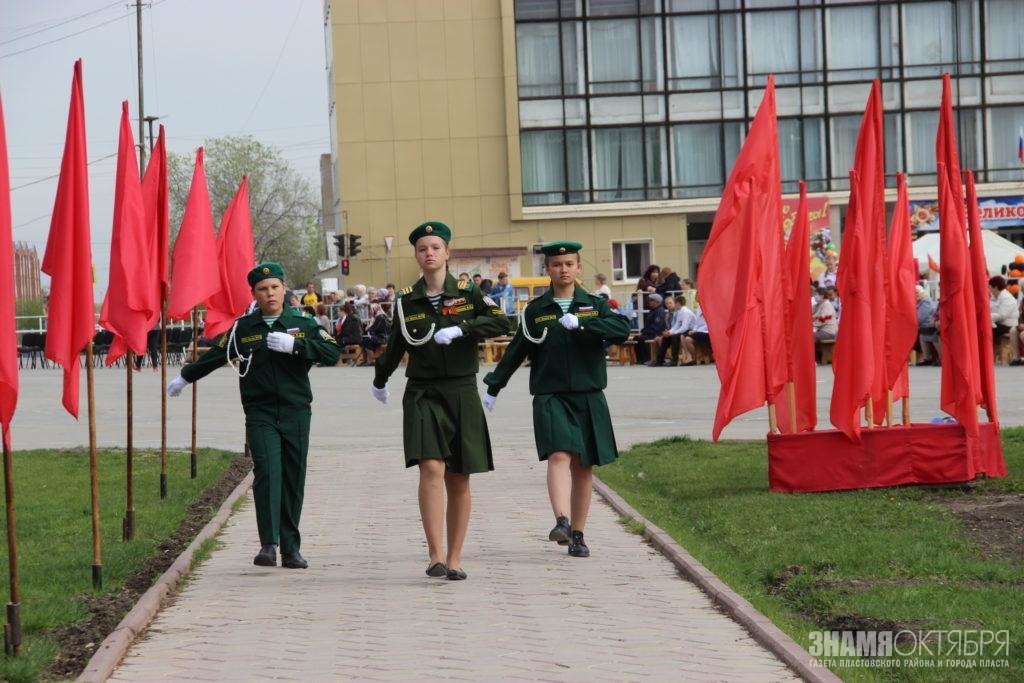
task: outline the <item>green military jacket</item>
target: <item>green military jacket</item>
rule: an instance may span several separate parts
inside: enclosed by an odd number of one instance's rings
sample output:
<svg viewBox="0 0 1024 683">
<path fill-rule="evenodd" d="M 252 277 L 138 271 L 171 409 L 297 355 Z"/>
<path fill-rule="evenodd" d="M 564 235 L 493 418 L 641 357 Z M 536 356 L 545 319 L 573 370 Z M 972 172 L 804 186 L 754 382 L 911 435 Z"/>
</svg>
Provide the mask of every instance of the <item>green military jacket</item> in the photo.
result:
<svg viewBox="0 0 1024 683">
<path fill-rule="evenodd" d="M 406 353 L 410 354 L 405 376 L 412 379 L 434 379 L 460 377 L 475 375 L 479 368 L 478 343 L 480 339 L 508 334 L 511 325 L 500 307 L 471 282 L 461 282 L 448 273 L 445 280 L 440 311 L 436 311 L 427 297 L 425 280 L 421 278 L 413 285 L 398 292 L 387 349 L 376 361 L 374 386 L 383 387 Z M 427 336 L 433 322 L 435 332 L 445 327 L 458 326 L 464 334 L 449 345 L 441 345 L 431 341 L 419 346 L 410 345 L 403 334 L 402 327 L 415 341 Z"/>
<path fill-rule="evenodd" d="M 568 311 L 579 318 L 579 329 L 569 331 L 558 322 L 564 314 L 553 298 L 553 289 L 530 301 L 523 312 L 520 328 L 494 371 L 487 374 L 483 381 L 488 387 L 488 393 L 495 396 L 506 386 L 511 376 L 526 358 L 531 358 L 530 391 L 533 395 L 544 394 L 601 391 L 607 386 L 607 378 L 604 342 L 621 343 L 629 337 L 630 327 L 628 320 L 612 311 L 603 297 L 593 295 L 577 284 Z M 546 329 L 547 335 L 543 342 L 538 344 L 527 339 L 522 332 L 525 324 L 532 338 L 538 339 Z"/>
<path fill-rule="evenodd" d="M 228 359 L 237 364 L 239 354 L 243 359 L 251 352 L 251 362 L 241 362 L 240 370 L 247 373 L 239 381 L 242 404 L 247 417 L 257 416 L 276 419 L 299 410 L 309 410 L 313 398 L 308 375 L 309 368 L 315 363 L 335 365 L 341 352 L 332 336 L 320 327 L 314 319 L 303 316 L 285 306 L 280 317 L 269 328 L 264 321 L 260 309 L 238 318 L 232 342 L 230 332 L 221 335 L 214 346 L 194 362 L 183 367 L 180 375 L 190 382 L 196 381 L 223 366 Z M 267 349 L 266 336 L 273 331 L 290 333 L 296 340 L 291 355 Z"/>
</svg>

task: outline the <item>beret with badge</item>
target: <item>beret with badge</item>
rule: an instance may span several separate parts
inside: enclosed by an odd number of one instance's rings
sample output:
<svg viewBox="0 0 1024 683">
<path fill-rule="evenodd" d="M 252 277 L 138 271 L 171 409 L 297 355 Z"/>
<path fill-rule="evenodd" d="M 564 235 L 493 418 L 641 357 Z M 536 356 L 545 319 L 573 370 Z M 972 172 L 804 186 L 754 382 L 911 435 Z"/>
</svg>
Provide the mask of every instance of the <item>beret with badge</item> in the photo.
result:
<svg viewBox="0 0 1024 683">
<path fill-rule="evenodd" d="M 259 264 L 248 273 L 247 278 L 250 287 L 255 287 L 257 283 L 265 279 L 272 278 L 280 279 L 283 283 L 285 279 L 283 268 L 280 264 L 273 262 L 265 262 Z"/>
<path fill-rule="evenodd" d="M 544 244 L 540 248 L 542 253 L 546 256 L 556 256 L 568 254 L 577 253 L 582 249 L 582 244 L 572 241 L 557 241 Z"/>
<path fill-rule="evenodd" d="M 447 225 L 439 221 L 428 221 L 417 226 L 409 235 L 409 242 L 414 246 L 421 237 L 432 236 L 440 237 L 446 244 L 450 242 L 451 236 L 451 230 Z"/>
</svg>

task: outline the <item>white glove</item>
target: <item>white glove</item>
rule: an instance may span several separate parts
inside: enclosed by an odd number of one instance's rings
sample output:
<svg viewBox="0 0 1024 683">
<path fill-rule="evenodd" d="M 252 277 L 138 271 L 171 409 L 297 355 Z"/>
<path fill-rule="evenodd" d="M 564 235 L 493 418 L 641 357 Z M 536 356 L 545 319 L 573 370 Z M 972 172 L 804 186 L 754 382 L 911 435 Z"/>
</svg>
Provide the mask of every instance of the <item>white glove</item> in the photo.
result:
<svg viewBox="0 0 1024 683">
<path fill-rule="evenodd" d="M 295 341 L 294 337 L 289 334 L 280 332 L 270 332 L 267 337 L 267 346 L 270 350 L 288 354 L 292 353 Z"/>
<path fill-rule="evenodd" d="M 453 340 L 463 336 L 463 331 L 457 326 L 450 326 L 438 330 L 434 335 L 434 341 L 439 344 L 444 345 L 450 344 Z"/>
<path fill-rule="evenodd" d="M 189 383 L 186 379 L 179 375 L 170 382 L 167 388 L 167 394 L 172 397 L 177 397 Z"/>
<path fill-rule="evenodd" d="M 389 392 L 386 386 L 379 388 L 371 383 L 371 390 L 374 397 L 383 404 L 387 404 L 389 396 Z"/>
<path fill-rule="evenodd" d="M 576 330 L 579 326 L 579 321 L 577 316 L 571 313 L 567 313 L 561 317 L 558 322 L 567 330 Z"/>
<path fill-rule="evenodd" d="M 490 412 L 492 411 L 498 397 L 485 393 L 483 397 L 483 404 L 486 409 Z"/>
</svg>

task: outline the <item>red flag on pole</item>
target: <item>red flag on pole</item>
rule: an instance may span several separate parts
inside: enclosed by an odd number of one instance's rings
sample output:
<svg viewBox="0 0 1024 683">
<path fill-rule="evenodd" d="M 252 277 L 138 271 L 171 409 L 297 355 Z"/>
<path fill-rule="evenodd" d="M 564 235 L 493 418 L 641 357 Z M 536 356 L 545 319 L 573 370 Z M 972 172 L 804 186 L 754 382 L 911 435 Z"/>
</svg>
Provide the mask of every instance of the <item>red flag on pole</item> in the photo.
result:
<svg viewBox="0 0 1024 683">
<path fill-rule="evenodd" d="M 968 311 L 967 302 L 973 303 L 972 278 L 959 205 L 951 191 L 946 164 L 938 162 L 938 191 L 940 222 L 940 257 L 941 261 L 940 282 L 940 333 L 943 349 L 940 408 L 956 418 L 970 435 L 978 435 L 977 403 L 980 390 L 977 384 L 977 356 L 970 353 L 977 353 L 977 323 L 972 311 Z M 971 337 L 976 341 L 972 352 Z"/>
<path fill-rule="evenodd" d="M 901 172 L 897 177 L 897 196 L 889 232 L 887 259 L 888 280 L 886 314 L 886 355 L 888 388 L 892 388 L 894 401 L 909 396 L 908 373 L 908 359 L 918 334 L 915 295 L 914 291 L 917 279 L 917 263 L 912 254 L 908 196 L 905 178 Z"/>
<path fill-rule="evenodd" d="M 993 332 L 989 310 L 989 293 L 987 271 L 976 190 L 972 171 L 968 170 L 966 186 L 967 215 L 970 239 L 969 254 L 971 273 L 972 292 L 975 309 L 979 355 L 979 374 L 982 403 L 986 408 L 990 421 L 998 421 L 996 401 L 994 373 L 994 355 L 992 339 Z"/>
<path fill-rule="evenodd" d="M 181 320 L 188 319 L 192 308 L 212 297 L 220 288 L 220 277 L 212 213 L 203 161 L 203 147 L 197 150 L 192 181 L 180 228 L 175 243 L 172 261 L 171 285 L 167 308 L 167 316 L 172 319 Z"/>
<path fill-rule="evenodd" d="M 830 418 L 833 425 L 855 442 L 860 442 L 861 417 L 859 412 L 870 396 L 876 359 L 871 339 L 871 268 L 868 260 L 871 253 L 871 236 L 864 225 L 860 211 L 859 193 L 861 184 L 855 170 L 850 171 L 850 196 L 843 236 L 843 249 L 837 279 L 837 287 L 842 303 L 842 316 L 833 351 L 833 370 L 835 376 L 830 409 Z"/>
<path fill-rule="evenodd" d="M 788 364 L 785 346 L 783 298 L 777 294 L 785 291 L 782 270 L 783 250 L 780 176 L 773 76 L 769 76 L 763 99 L 726 185 L 701 262 L 701 306 L 708 323 L 721 388 L 712 437 L 717 440 L 724 426 L 736 416 L 774 399 L 787 381 Z"/>
<path fill-rule="evenodd" d="M 220 281 L 220 290 L 207 300 L 207 314 L 205 322 L 204 335 L 211 338 L 229 329 L 235 319 L 244 313 L 252 299 L 251 290 L 247 283 L 247 274 L 255 265 L 255 250 L 249 208 L 247 177 L 243 176 L 242 182 L 236 194 L 225 211 L 217 238 L 217 253 L 219 265 Z"/>
<path fill-rule="evenodd" d="M 51 277 L 45 357 L 63 366 L 64 375 L 62 403 L 67 411 L 77 419 L 79 407 L 79 356 L 94 334 L 93 278 L 90 239 L 86 138 L 82 81 L 82 62 L 80 58 L 75 62 L 66 138 L 50 229 L 41 270 Z"/>
<path fill-rule="evenodd" d="M 166 299 L 169 286 L 168 254 L 169 248 L 169 200 L 165 130 L 164 126 L 160 124 L 158 137 L 142 181 L 142 194 L 151 241 L 151 261 L 156 290 L 155 300 L 157 301 L 156 314 L 152 322 L 156 323 L 159 317 L 160 306 Z"/>
<path fill-rule="evenodd" d="M 936 273 L 940 273 L 940 267 L 938 263 L 934 259 L 930 253 L 927 255 L 928 261 L 928 266 L 930 270 Z"/>
<path fill-rule="evenodd" d="M 810 227 L 805 182 L 799 181 L 800 197 L 796 216 L 786 247 L 787 346 L 791 351 L 792 379 L 794 386 L 797 432 L 814 430 L 817 423 L 816 400 L 816 369 L 811 305 L 810 280 Z M 784 433 L 791 432 L 788 401 L 778 401 L 776 405 L 779 429 Z"/>
<path fill-rule="evenodd" d="M 0 423 L 3 429 L 4 448 L 11 449 L 10 426 L 16 407 L 19 389 L 15 308 L 14 263 L 9 173 L 2 99 L 0 99 L 0 273 L 7 273 L 3 276 L 6 286 L 0 289 L 5 291 L 0 297 Z"/>
<path fill-rule="evenodd" d="M 152 265 L 144 247 L 153 241 L 145 213 L 134 138 L 128 112 L 128 101 L 123 101 L 122 109 L 115 188 L 109 281 L 100 316 L 100 325 L 121 339 L 121 343 L 112 344 L 105 362 L 110 366 L 129 348 L 138 355 L 146 352 L 148 330 L 152 325 L 154 313 L 159 311 Z"/>
<path fill-rule="evenodd" d="M 869 344 L 875 360 L 871 388 L 874 423 L 881 423 L 886 415 L 888 381 L 886 362 L 886 299 L 888 273 L 885 267 L 885 238 L 886 232 L 884 182 L 884 149 L 883 112 L 880 83 L 877 78 L 873 83 L 863 115 L 856 148 L 854 165 L 858 179 L 858 212 L 865 238 L 862 243 L 869 278 L 865 285 L 870 304 L 870 327 L 864 331 L 863 343 Z"/>
</svg>

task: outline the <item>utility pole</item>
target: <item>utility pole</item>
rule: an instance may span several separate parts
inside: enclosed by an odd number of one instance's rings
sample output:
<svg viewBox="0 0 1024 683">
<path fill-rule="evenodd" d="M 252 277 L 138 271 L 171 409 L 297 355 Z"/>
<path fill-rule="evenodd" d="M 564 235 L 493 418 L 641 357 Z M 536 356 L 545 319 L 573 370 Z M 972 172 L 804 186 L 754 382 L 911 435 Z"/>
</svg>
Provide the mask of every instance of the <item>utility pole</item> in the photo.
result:
<svg viewBox="0 0 1024 683">
<path fill-rule="evenodd" d="M 142 0 L 136 0 L 137 38 L 138 105 L 139 128 L 140 170 L 140 178 L 143 174 L 145 168 L 146 150 L 144 143 L 144 124 L 145 120 L 144 113 L 143 81 L 142 12 Z"/>
</svg>

